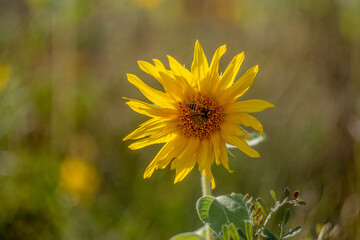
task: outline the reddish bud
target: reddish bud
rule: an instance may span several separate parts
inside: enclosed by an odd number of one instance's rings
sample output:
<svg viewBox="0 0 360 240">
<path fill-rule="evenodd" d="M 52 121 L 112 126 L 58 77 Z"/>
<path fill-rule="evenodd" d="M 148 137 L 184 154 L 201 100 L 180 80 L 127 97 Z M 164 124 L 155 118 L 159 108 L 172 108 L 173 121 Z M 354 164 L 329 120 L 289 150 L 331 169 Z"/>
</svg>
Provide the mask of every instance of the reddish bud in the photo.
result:
<svg viewBox="0 0 360 240">
<path fill-rule="evenodd" d="M 299 191 L 295 191 L 293 195 L 293 199 L 296 200 L 297 199 L 299 195 Z"/>
</svg>

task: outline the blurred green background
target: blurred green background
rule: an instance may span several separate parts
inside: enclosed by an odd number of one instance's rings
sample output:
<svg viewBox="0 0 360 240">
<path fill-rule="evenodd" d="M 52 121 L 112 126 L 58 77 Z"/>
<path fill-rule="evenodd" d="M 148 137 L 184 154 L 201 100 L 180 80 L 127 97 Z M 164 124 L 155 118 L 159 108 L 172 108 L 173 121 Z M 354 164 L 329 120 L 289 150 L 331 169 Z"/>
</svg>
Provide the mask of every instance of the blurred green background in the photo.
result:
<svg viewBox="0 0 360 240">
<path fill-rule="evenodd" d="M 295 210 L 291 224 L 304 225 L 304 233 L 315 234 L 315 225 L 329 222 L 340 225 L 343 239 L 360 239 L 359 215 L 360 125 L 360 0 L 275 0 L 52 0 L 0 0 L 0 78 L 0 142 L 0 239 L 167 239 L 180 232 L 195 230 L 202 225 L 195 211 L 195 201 L 201 196 L 199 174 L 195 169 L 180 183 L 173 185 L 174 173 L 169 168 L 155 172 L 151 179 L 142 180 L 143 172 L 161 146 L 154 146 L 133 152 L 127 148 L 130 142 L 122 142 L 123 137 L 148 118 L 131 111 L 124 103 L 122 96 L 146 100 L 126 79 L 126 73 L 136 74 L 150 85 L 157 86 L 154 79 L 141 72 L 136 61 L 158 58 L 167 65 L 166 54 L 173 56 L 187 67 L 191 65 L 195 40 L 199 39 L 209 59 L 219 45 L 227 44 L 227 52 L 221 60 L 220 68 L 223 72 L 235 54 L 245 51 L 246 57 L 238 76 L 254 65 L 259 64 L 260 70 L 252 87 L 241 99 L 261 98 L 274 103 L 277 107 L 255 115 L 263 124 L 267 139 L 256 147 L 263 157 L 251 160 L 238 150 L 232 150 L 235 157 L 230 159 L 230 166 L 235 172 L 231 175 L 221 166 L 212 167 L 217 184 L 214 195 L 240 192 L 270 200 L 269 189 L 281 192 L 287 185 L 292 191 L 300 190 L 301 196 L 308 204 Z"/>
</svg>

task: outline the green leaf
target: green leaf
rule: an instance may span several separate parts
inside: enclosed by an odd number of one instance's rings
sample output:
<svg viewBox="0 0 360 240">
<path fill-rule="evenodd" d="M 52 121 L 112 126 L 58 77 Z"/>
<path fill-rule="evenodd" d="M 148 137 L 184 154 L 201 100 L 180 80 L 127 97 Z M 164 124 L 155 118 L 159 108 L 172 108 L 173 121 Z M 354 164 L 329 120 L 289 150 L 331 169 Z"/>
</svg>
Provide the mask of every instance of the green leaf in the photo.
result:
<svg viewBox="0 0 360 240">
<path fill-rule="evenodd" d="M 253 134 L 253 132 L 249 134 L 252 138 L 251 140 L 245 140 L 248 144 L 248 145 L 252 147 L 255 146 L 265 140 L 265 136 L 263 137 L 260 133 L 254 132 Z"/>
<path fill-rule="evenodd" d="M 284 227 L 288 221 L 290 217 L 290 212 L 289 208 L 287 208 L 284 213 L 283 218 L 283 220 L 280 225 L 280 239 L 282 239 L 284 231 Z"/>
<path fill-rule="evenodd" d="M 246 232 L 246 236 L 248 240 L 253 240 L 253 230 L 252 225 L 250 221 L 246 221 L 245 224 Z"/>
<path fill-rule="evenodd" d="M 205 226 L 202 227 L 192 232 L 187 232 L 178 234 L 169 239 L 170 240 L 201 240 L 205 239 Z"/>
<path fill-rule="evenodd" d="M 230 233 L 233 240 L 240 240 L 240 237 L 236 228 L 234 224 L 230 224 L 229 227 Z"/>
<path fill-rule="evenodd" d="M 229 229 L 227 225 L 223 225 L 222 227 L 222 231 L 223 239 L 226 240 L 230 240 L 230 234 Z"/>
<path fill-rule="evenodd" d="M 285 187 L 284 192 L 284 198 L 285 198 L 289 197 L 290 193 L 290 191 L 288 187 Z"/>
<path fill-rule="evenodd" d="M 306 205 L 306 202 L 302 201 L 296 201 L 296 203 L 294 204 L 301 205 Z"/>
<path fill-rule="evenodd" d="M 205 196 L 200 198 L 197 202 L 196 207 L 198 214 L 200 218 L 204 223 L 208 223 L 211 228 L 219 235 L 222 229 L 222 226 L 225 224 L 229 225 L 230 223 L 234 223 L 236 227 L 240 227 L 245 232 L 245 221 L 250 220 L 246 205 L 243 199 L 243 195 L 239 194 L 232 194 L 230 195 L 222 195 L 217 197 L 211 196 Z"/>
<path fill-rule="evenodd" d="M 171 238 L 169 239 L 172 240 L 201 240 L 203 239 L 194 233 L 190 232 L 186 233 L 184 233 L 178 234 L 174 236 Z"/>
<path fill-rule="evenodd" d="M 288 233 L 284 235 L 283 239 L 284 239 L 295 236 L 296 234 L 300 232 L 302 228 L 300 227 L 302 226 L 298 226 L 296 227 L 291 229 Z"/>
<path fill-rule="evenodd" d="M 283 220 L 282 224 L 285 225 L 286 225 L 286 224 L 288 221 L 290 217 L 290 212 L 289 208 L 287 208 L 284 213 Z"/>
<path fill-rule="evenodd" d="M 259 204 L 261 208 L 261 212 L 265 217 L 266 218 L 269 212 L 267 208 L 266 209 L 266 204 L 264 200 L 259 197 L 256 199 L 256 200 L 258 204 Z"/>
<path fill-rule="evenodd" d="M 264 228 L 263 233 L 271 240 L 277 240 L 277 238 L 266 228 Z"/>
<path fill-rule="evenodd" d="M 247 240 L 245 233 L 243 232 L 241 228 L 237 228 L 238 233 L 241 239 L 243 240 Z"/>
<path fill-rule="evenodd" d="M 271 196 L 275 202 L 276 204 L 277 200 L 276 195 L 274 191 L 275 190 L 271 190 L 270 192 Z"/>
</svg>

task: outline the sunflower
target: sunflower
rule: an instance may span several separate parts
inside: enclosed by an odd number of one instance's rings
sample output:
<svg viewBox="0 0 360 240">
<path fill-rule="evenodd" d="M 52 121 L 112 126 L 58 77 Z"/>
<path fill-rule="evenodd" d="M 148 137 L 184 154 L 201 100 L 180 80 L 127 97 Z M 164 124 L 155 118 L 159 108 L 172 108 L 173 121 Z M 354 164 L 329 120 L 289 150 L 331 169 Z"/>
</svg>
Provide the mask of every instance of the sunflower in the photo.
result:
<svg viewBox="0 0 360 240">
<path fill-rule="evenodd" d="M 138 61 L 141 70 L 155 78 L 163 86 L 164 91 L 157 90 L 147 85 L 135 75 L 127 74 L 128 81 L 140 90 L 143 95 L 152 103 L 127 98 L 127 105 L 136 112 L 152 118 L 143 123 L 134 131 L 123 139 L 137 140 L 128 147 L 133 150 L 156 144 L 165 144 L 145 170 L 143 178 L 149 178 L 155 170 L 166 168 L 171 162 L 171 168 L 176 170 L 174 183 L 182 181 L 197 163 L 199 171 L 205 175 L 215 189 L 215 181 L 211 171 L 211 167 L 214 161 L 217 165 L 221 164 L 230 172 L 227 149 L 225 143 L 235 146 L 252 158 L 260 157 L 259 153 L 248 145 L 246 141 L 252 138 L 239 125 L 252 128 L 263 135 L 262 123 L 247 113 L 259 112 L 275 106 L 267 101 L 255 99 L 244 101 L 237 101 L 251 86 L 258 71 L 258 65 L 251 68 L 234 83 L 235 78 L 244 58 L 243 52 L 235 56 L 222 75 L 218 73 L 219 61 L 226 50 L 226 45 L 219 47 L 216 51 L 209 66 L 207 59 L 199 42 L 195 41 L 194 56 L 190 71 L 172 57 L 168 55 L 170 69 L 166 69 L 159 60 L 153 59 L 154 65 L 144 61 Z"/>
</svg>

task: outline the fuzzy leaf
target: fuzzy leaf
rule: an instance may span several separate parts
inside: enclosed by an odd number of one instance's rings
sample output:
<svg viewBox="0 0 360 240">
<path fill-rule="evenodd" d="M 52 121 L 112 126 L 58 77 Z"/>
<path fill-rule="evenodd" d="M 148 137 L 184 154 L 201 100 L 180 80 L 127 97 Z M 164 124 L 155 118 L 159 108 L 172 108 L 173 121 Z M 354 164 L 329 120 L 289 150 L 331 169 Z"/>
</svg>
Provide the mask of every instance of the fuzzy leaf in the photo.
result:
<svg viewBox="0 0 360 240">
<path fill-rule="evenodd" d="M 252 225 L 250 221 L 246 221 L 245 224 L 246 232 L 246 236 L 248 240 L 253 240 L 253 230 Z"/>
<path fill-rule="evenodd" d="M 290 193 L 290 191 L 288 187 L 287 186 L 284 190 L 284 198 L 285 198 L 289 197 Z"/>
<path fill-rule="evenodd" d="M 240 229 L 242 228 L 237 228 L 238 233 L 241 239 L 243 240 L 247 240 L 245 233 Z"/>
<path fill-rule="evenodd" d="M 277 240 L 277 238 L 266 228 L 264 228 L 263 233 L 271 240 Z"/>
<path fill-rule="evenodd" d="M 302 228 L 301 226 L 297 226 L 297 227 L 291 229 L 288 233 L 284 235 L 283 239 L 284 239 L 295 236 L 296 234 L 300 232 Z"/>
<path fill-rule="evenodd" d="M 229 229 L 227 225 L 223 225 L 222 228 L 222 235 L 224 240 L 230 240 L 230 234 Z"/>
<path fill-rule="evenodd" d="M 243 199 L 243 195 L 239 194 L 230 194 L 228 195 L 222 195 L 217 197 L 211 196 L 205 196 L 200 198 L 197 202 L 196 207 L 198 214 L 200 218 L 204 223 L 208 223 L 211 228 L 219 235 L 222 229 L 222 226 L 225 224 L 230 225 L 228 224 L 234 223 L 236 227 L 241 228 L 245 233 L 245 221 L 250 220 L 246 205 Z"/>
<path fill-rule="evenodd" d="M 202 227 L 192 232 L 187 232 L 178 234 L 169 239 L 170 240 L 201 240 L 205 239 L 205 226 Z"/>
<path fill-rule="evenodd" d="M 271 190 L 270 192 L 271 196 L 275 202 L 276 204 L 277 200 L 276 195 L 274 191 L 275 190 Z"/>
<path fill-rule="evenodd" d="M 289 208 L 287 208 L 284 213 L 283 220 L 282 224 L 285 225 L 286 225 L 286 224 L 288 221 L 290 217 L 290 212 Z"/>
<path fill-rule="evenodd" d="M 299 205 L 306 205 L 306 202 L 302 201 L 296 201 L 296 204 Z"/>
<path fill-rule="evenodd" d="M 169 239 L 172 240 L 201 240 L 203 239 L 194 233 L 190 232 L 186 233 L 184 233 L 178 234 L 174 236 L 171 238 Z"/>
<path fill-rule="evenodd" d="M 229 227 L 229 231 L 230 229 L 231 236 L 233 240 L 240 240 L 240 237 L 236 228 L 234 224 L 230 224 Z"/>
</svg>

